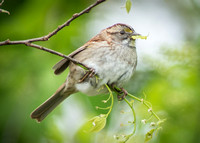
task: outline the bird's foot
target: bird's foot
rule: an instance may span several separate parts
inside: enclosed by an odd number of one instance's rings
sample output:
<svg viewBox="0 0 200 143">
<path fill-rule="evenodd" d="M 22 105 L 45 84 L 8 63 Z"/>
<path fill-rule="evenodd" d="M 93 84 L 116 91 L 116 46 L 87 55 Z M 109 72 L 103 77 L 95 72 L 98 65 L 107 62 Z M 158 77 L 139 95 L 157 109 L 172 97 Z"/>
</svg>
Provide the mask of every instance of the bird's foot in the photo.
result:
<svg viewBox="0 0 200 143">
<path fill-rule="evenodd" d="M 117 97 L 119 101 L 121 101 L 127 96 L 128 92 L 123 88 L 118 88 L 114 85 L 116 84 L 111 84 L 110 87 L 117 93 L 118 93 Z"/>
<path fill-rule="evenodd" d="M 118 93 L 120 94 L 117 95 L 118 101 L 121 101 L 127 96 L 128 92 L 123 88 L 119 88 L 121 89 Z"/>
</svg>

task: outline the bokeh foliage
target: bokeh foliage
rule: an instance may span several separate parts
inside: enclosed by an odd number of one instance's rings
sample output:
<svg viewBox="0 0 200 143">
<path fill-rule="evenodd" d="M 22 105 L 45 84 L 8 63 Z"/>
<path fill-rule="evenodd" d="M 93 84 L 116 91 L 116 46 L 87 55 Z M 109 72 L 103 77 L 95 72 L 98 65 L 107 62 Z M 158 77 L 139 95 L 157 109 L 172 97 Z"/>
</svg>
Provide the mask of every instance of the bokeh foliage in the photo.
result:
<svg viewBox="0 0 200 143">
<path fill-rule="evenodd" d="M 63 106 L 61 106 L 43 122 L 39 124 L 29 118 L 31 111 L 50 96 L 64 81 L 67 75 L 67 72 L 59 76 L 55 76 L 50 68 L 61 58 L 23 45 L 13 45 L 11 46 L 4 46 L 0 47 L 0 107 L 1 111 L 0 126 L 0 142 L 5 143 L 60 142 L 113 142 L 113 133 L 118 132 L 121 128 L 117 121 L 125 115 L 119 114 L 120 110 L 117 106 L 121 107 L 125 104 L 119 103 L 115 98 L 114 110 L 109 119 L 107 125 L 104 130 L 97 134 L 87 134 L 77 129 L 76 133 L 72 137 L 61 130 L 55 121 L 55 117 L 60 118 Z M 162 129 L 150 142 L 167 143 L 177 143 L 200 142 L 199 134 L 200 130 L 200 125 L 199 121 L 200 115 L 199 103 L 200 99 L 200 57 L 200 33 L 198 38 L 194 38 L 186 29 L 186 37 L 182 45 L 172 45 L 170 49 L 166 46 L 161 47 L 162 55 L 162 60 L 156 60 L 151 57 L 147 58 L 145 62 L 147 66 L 144 70 L 137 71 L 127 86 L 128 91 L 143 98 L 143 91 L 147 95 L 146 99 L 151 102 L 155 110 L 163 118 L 167 119 Z M 76 0 L 76 2 L 69 0 L 61 0 L 57 1 L 49 0 L 19 0 L 11 1 L 7 0 L 4 4 L 2 8 L 10 11 L 11 16 L 4 14 L 0 14 L 0 42 L 9 38 L 15 40 L 25 39 L 42 36 L 52 30 L 57 26 L 62 23 L 74 13 L 83 9 L 89 5 L 88 0 Z M 70 26 L 62 30 L 55 36 L 46 42 L 38 42 L 42 45 L 61 52 L 67 54 L 84 44 L 88 40 L 86 28 L 87 20 L 92 19 L 92 15 L 84 15 L 73 22 Z M 93 97 L 88 97 L 82 94 L 76 94 L 74 98 L 68 100 L 70 101 L 75 100 L 89 112 L 83 114 L 97 115 L 101 113 L 106 113 L 106 111 L 95 110 L 95 106 L 105 107 L 107 106 L 100 101 L 107 98 L 107 96 Z M 147 117 L 146 112 L 141 104 L 136 102 L 136 113 L 138 117 L 138 129 L 135 136 L 128 142 L 142 142 L 147 131 L 146 126 L 141 124 L 140 120 Z M 182 17 L 188 21 L 186 25 L 191 25 L 191 21 L 187 20 L 195 11 L 199 11 L 198 6 L 197 9 L 188 8 L 184 3 L 176 1 L 175 3 L 168 1 L 168 4 L 178 8 L 183 13 Z M 65 120 L 70 124 L 74 120 Z M 119 128 L 113 128 L 114 123 Z"/>
</svg>

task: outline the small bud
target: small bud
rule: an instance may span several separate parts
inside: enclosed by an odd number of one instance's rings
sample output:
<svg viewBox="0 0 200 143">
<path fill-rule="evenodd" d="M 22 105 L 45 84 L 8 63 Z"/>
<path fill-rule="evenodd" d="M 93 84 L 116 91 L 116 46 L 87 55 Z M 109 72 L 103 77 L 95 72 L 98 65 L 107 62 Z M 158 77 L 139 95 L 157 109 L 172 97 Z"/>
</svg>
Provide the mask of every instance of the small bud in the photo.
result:
<svg viewBox="0 0 200 143">
<path fill-rule="evenodd" d="M 133 121 L 128 121 L 128 123 L 132 124 L 136 123 Z"/>
<path fill-rule="evenodd" d="M 150 126 L 154 127 L 156 125 L 155 122 L 151 122 L 150 125 Z"/>
<path fill-rule="evenodd" d="M 148 112 L 152 112 L 152 108 L 150 108 L 149 107 Z"/>
<path fill-rule="evenodd" d="M 124 138 L 127 136 L 123 134 L 121 136 Z"/>
<path fill-rule="evenodd" d="M 146 119 L 141 120 L 142 123 L 145 124 L 146 124 Z"/>
<path fill-rule="evenodd" d="M 92 122 L 93 126 L 97 125 L 95 123 L 95 122 Z"/>
<path fill-rule="evenodd" d="M 102 100 L 103 103 L 107 103 L 107 100 Z"/>
<path fill-rule="evenodd" d="M 100 114 L 99 117 L 102 117 L 100 118 L 105 117 L 107 116 L 104 114 Z"/>
<path fill-rule="evenodd" d="M 114 137 L 114 139 L 118 140 L 120 137 L 117 135 L 112 136 Z"/>
</svg>

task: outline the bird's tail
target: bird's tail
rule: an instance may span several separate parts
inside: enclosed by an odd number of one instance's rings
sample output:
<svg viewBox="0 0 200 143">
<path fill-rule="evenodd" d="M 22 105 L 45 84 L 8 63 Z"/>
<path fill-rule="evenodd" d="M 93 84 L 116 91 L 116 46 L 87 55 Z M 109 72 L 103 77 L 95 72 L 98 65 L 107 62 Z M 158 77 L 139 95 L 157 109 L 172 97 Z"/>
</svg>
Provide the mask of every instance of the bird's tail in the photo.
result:
<svg viewBox="0 0 200 143">
<path fill-rule="evenodd" d="M 70 95 L 73 93 L 73 92 L 69 90 L 68 92 L 65 87 L 65 83 L 63 84 L 59 87 L 59 88 L 53 95 L 37 108 L 31 113 L 31 117 L 32 119 L 36 119 L 39 123 L 40 122 L 53 110 L 65 99 Z"/>
</svg>

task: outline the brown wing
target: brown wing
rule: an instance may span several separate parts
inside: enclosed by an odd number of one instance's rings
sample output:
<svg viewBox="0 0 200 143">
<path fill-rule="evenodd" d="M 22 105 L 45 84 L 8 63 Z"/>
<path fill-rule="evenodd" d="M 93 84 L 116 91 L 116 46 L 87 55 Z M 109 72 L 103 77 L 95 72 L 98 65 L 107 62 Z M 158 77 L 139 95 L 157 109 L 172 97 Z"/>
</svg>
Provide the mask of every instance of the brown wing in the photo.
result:
<svg viewBox="0 0 200 143">
<path fill-rule="evenodd" d="M 85 49 L 89 49 L 86 47 L 93 47 L 92 45 L 97 45 L 95 46 L 94 47 L 100 47 L 102 45 L 101 42 L 105 42 L 106 41 L 107 43 L 107 39 L 105 30 L 102 30 L 104 31 L 100 31 L 102 32 L 94 37 L 84 45 L 76 50 L 70 54 L 68 56 L 72 58 L 79 53 L 85 50 Z M 54 73 L 57 75 L 63 72 L 69 65 L 70 61 L 66 59 L 63 59 L 57 63 L 53 68 L 54 69 Z M 105 43 L 104 44 L 105 46 Z"/>
<path fill-rule="evenodd" d="M 70 61 L 66 59 L 63 59 L 57 63 L 53 66 L 54 72 L 54 74 L 58 75 L 62 73 L 69 65 Z M 88 46 L 85 46 L 81 47 L 76 50 L 70 54 L 68 56 L 72 58 L 77 54 L 86 49 L 87 47 Z"/>
</svg>

